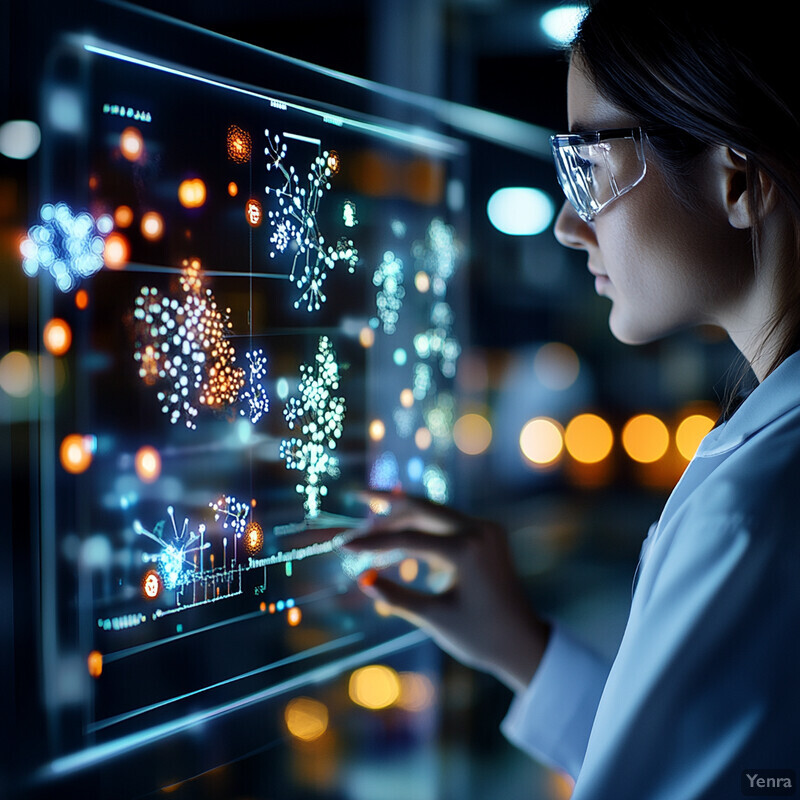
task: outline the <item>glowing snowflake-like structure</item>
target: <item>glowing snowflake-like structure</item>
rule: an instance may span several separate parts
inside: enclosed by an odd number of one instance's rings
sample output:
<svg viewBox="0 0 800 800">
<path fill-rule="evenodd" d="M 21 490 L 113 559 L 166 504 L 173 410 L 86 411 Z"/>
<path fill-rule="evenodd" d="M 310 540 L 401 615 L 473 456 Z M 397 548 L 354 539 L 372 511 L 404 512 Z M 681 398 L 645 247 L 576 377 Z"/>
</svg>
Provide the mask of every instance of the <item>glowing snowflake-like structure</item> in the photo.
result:
<svg viewBox="0 0 800 800">
<path fill-rule="evenodd" d="M 392 251 L 386 251 L 380 264 L 373 274 L 373 283 L 376 287 L 380 287 L 376 297 L 376 304 L 377 312 L 385 333 L 390 334 L 395 332 L 405 292 L 403 284 L 403 262 Z"/>
<path fill-rule="evenodd" d="M 266 186 L 266 194 L 277 199 L 278 208 L 269 211 L 268 220 L 272 228 L 270 257 L 274 258 L 277 253 L 293 252 L 290 278 L 302 292 L 294 304 L 296 309 L 305 304 L 308 311 L 318 310 L 326 300 L 323 287 L 329 272 L 339 263 L 346 264 L 350 273 L 354 272 L 359 256 L 352 240 L 344 237 L 334 244 L 328 244 L 318 226 L 318 213 L 321 200 L 331 187 L 330 179 L 339 169 L 339 158 L 335 151 L 317 153 L 303 179 L 294 166 L 286 165 L 287 144 L 277 134 L 271 137 L 266 129 L 267 145 L 265 152 L 269 158 L 266 170 L 277 172 L 284 180 L 279 187 Z"/>
<path fill-rule="evenodd" d="M 204 288 L 199 269 L 199 260 L 186 261 L 180 281 L 181 297 L 170 297 L 151 287 L 143 287 L 135 300 L 134 319 L 136 342 L 134 357 L 139 364 L 139 376 L 149 385 L 160 384 L 164 387 L 158 393 L 161 409 L 174 425 L 182 418 L 188 428 L 195 429 L 199 407 L 220 410 L 235 402 L 245 383 L 244 370 L 235 366 L 235 351 L 228 338 L 232 326 L 228 317 L 229 310 L 224 311 L 219 308 L 210 289 Z"/>
<path fill-rule="evenodd" d="M 308 517 L 315 517 L 320 513 L 321 499 L 328 493 L 323 481 L 326 476 L 334 478 L 339 477 L 338 460 L 333 453 L 342 434 L 345 411 L 345 399 L 334 395 L 339 386 L 339 368 L 333 348 L 329 339 L 323 336 L 319 338 L 318 350 L 313 363 L 300 365 L 301 379 L 298 391 L 300 396 L 290 398 L 284 409 L 284 416 L 290 430 L 297 431 L 298 435 L 281 441 L 280 457 L 285 460 L 287 469 L 293 469 L 305 474 L 305 482 L 296 486 L 297 492 L 305 496 L 304 505 Z"/>
<path fill-rule="evenodd" d="M 60 202 L 56 204 L 44 204 L 40 210 L 40 224 L 33 225 L 19 247 L 23 257 L 22 268 L 29 277 L 34 277 L 41 271 L 47 271 L 52 275 L 58 288 L 64 292 L 70 291 L 83 279 L 93 275 L 104 266 L 105 236 L 113 229 L 113 221 L 110 215 L 103 215 L 96 220 L 86 211 L 74 214 L 66 203 Z"/>
<path fill-rule="evenodd" d="M 214 511 L 214 517 L 215 521 L 222 520 L 222 524 L 224 528 L 231 528 L 236 534 L 243 534 L 248 524 L 248 517 L 250 510 L 250 505 L 239 501 L 234 496 L 225 495 L 215 502 L 209 503 L 209 507 Z"/>
<path fill-rule="evenodd" d="M 210 543 L 203 543 L 204 525 L 200 525 L 197 532 L 190 531 L 188 518 L 184 519 L 180 532 L 176 524 L 173 507 L 169 506 L 167 510 L 172 524 L 172 535 L 168 538 L 164 538 L 166 523 L 162 520 L 154 526 L 152 531 L 145 529 L 138 520 L 133 523 L 134 531 L 156 542 L 161 548 L 160 552 L 154 555 L 148 555 L 144 557 L 145 562 L 155 563 L 159 575 L 165 588 L 171 590 L 187 585 L 196 577 L 196 566 L 187 556 L 191 553 L 198 552 L 210 547 Z"/>
<path fill-rule="evenodd" d="M 433 293 L 440 298 L 446 294 L 448 284 L 457 269 L 460 252 L 460 246 L 455 236 L 453 228 L 438 218 L 434 218 L 430 223 L 427 229 L 424 240 L 415 242 L 412 249 L 412 253 L 416 260 L 417 269 L 422 270 L 430 276 Z"/>
<path fill-rule="evenodd" d="M 457 360 L 461 352 L 461 347 L 458 341 L 452 334 L 454 317 L 451 307 L 445 301 L 438 301 L 433 306 L 431 313 L 432 327 L 426 331 L 415 336 L 413 342 L 417 356 L 422 359 L 437 358 L 441 372 L 445 377 L 450 378 L 455 376 Z"/>
<path fill-rule="evenodd" d="M 254 425 L 269 409 L 269 398 L 266 390 L 263 385 L 262 380 L 266 374 L 267 360 L 262 349 L 253 351 L 247 352 L 246 356 L 250 364 L 249 371 L 248 385 L 241 395 L 243 403 L 240 412 L 242 416 L 247 416 Z"/>
</svg>

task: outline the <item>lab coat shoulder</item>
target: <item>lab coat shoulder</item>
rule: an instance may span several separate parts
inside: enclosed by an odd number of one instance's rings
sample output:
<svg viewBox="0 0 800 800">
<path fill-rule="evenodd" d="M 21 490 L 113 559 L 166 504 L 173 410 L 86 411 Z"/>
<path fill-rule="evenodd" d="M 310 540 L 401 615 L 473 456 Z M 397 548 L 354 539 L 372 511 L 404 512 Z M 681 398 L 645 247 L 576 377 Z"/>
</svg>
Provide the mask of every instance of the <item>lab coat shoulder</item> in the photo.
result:
<svg viewBox="0 0 800 800">
<path fill-rule="evenodd" d="M 743 770 L 796 768 L 800 742 L 796 721 L 800 716 L 800 647 L 790 632 L 800 630 L 800 587 L 796 578 L 800 560 L 800 525 L 797 520 L 798 476 L 800 472 L 800 413 L 792 409 L 731 447 L 700 456 L 717 462 L 692 464 L 684 477 L 698 484 L 684 483 L 682 502 L 665 510 L 641 571 L 623 639 L 599 704 L 573 799 L 628 798 L 707 800 L 739 794 Z"/>
</svg>

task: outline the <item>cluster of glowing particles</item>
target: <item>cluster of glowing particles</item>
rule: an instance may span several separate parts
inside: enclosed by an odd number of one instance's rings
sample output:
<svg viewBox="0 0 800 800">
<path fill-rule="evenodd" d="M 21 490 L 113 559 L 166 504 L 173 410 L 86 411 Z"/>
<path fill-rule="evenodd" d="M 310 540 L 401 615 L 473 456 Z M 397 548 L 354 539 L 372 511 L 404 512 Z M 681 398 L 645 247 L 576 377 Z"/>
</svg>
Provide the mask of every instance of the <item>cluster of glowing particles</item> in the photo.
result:
<svg viewBox="0 0 800 800">
<path fill-rule="evenodd" d="M 250 511 L 250 505 L 239 501 L 234 496 L 224 495 L 217 501 L 209 503 L 209 507 L 214 511 L 214 517 L 215 521 L 222 520 L 222 524 L 224 528 L 231 528 L 236 534 L 244 534 L 248 523 L 247 519 Z"/>
<path fill-rule="evenodd" d="M 237 125 L 230 125 L 227 134 L 227 153 L 230 160 L 236 163 L 249 163 L 252 151 L 252 141 L 249 133 Z"/>
<path fill-rule="evenodd" d="M 144 556 L 144 562 L 155 563 L 156 569 L 145 574 L 142 584 L 143 593 L 151 599 L 159 593 L 158 579 L 166 590 L 175 589 L 190 583 L 195 575 L 195 565 L 188 555 L 209 548 L 211 543 L 203 543 L 205 526 L 201 524 L 196 532 L 190 531 L 188 518 L 185 518 L 179 532 L 176 524 L 173 507 L 169 506 L 167 510 L 172 526 L 172 534 L 168 539 L 164 537 L 166 521 L 162 520 L 154 526 L 152 531 L 145 529 L 138 520 L 134 521 L 133 526 L 135 532 L 148 538 L 157 543 L 161 548 L 158 554 Z"/>
<path fill-rule="evenodd" d="M 253 424 L 257 423 L 260 419 L 269 409 L 269 398 L 266 390 L 263 385 L 262 381 L 266 374 L 267 366 L 267 359 L 262 349 L 247 352 L 246 356 L 250 364 L 247 388 L 241 394 L 242 405 L 240 412 L 242 416 L 247 416 Z"/>
<path fill-rule="evenodd" d="M 448 378 L 455 377 L 457 359 L 462 351 L 458 341 L 452 334 L 454 316 L 450 305 L 443 301 L 438 301 L 433 306 L 431 312 L 432 327 L 426 331 L 415 336 L 413 342 L 417 356 L 422 359 L 437 358 L 442 375 Z"/>
<path fill-rule="evenodd" d="M 432 501 L 441 504 L 446 504 L 449 500 L 449 486 L 447 476 L 443 469 L 437 465 L 428 465 L 423 469 L 422 481 L 426 496 Z"/>
<path fill-rule="evenodd" d="M 166 384 L 157 394 L 163 411 L 174 425 L 182 418 L 188 428 L 196 428 L 196 418 L 201 405 L 218 411 L 236 401 L 245 381 L 243 369 L 235 366 L 235 351 L 227 337 L 232 327 L 228 317 L 229 309 L 224 312 L 218 307 L 210 289 L 204 289 L 197 259 L 185 262 L 180 282 L 182 296 L 178 298 L 163 295 L 155 288 L 143 286 L 135 301 L 134 318 L 136 341 L 134 357 L 139 364 L 139 376 L 149 385 Z"/>
<path fill-rule="evenodd" d="M 41 271 L 47 271 L 52 275 L 58 288 L 64 292 L 70 291 L 83 279 L 94 275 L 104 264 L 105 238 L 113 229 L 113 218 L 109 215 L 102 215 L 96 220 L 86 211 L 74 214 L 66 203 L 60 202 L 56 204 L 44 204 L 40 210 L 40 224 L 33 225 L 20 246 L 23 270 L 30 277 L 34 277 Z"/>
<path fill-rule="evenodd" d="M 354 202 L 350 200 L 345 200 L 343 207 L 343 222 L 346 227 L 355 227 L 358 223 L 356 212 L 356 207 Z"/>
<path fill-rule="evenodd" d="M 320 513 L 321 499 L 328 493 L 323 481 L 326 476 L 339 477 L 338 460 L 333 453 L 342 434 L 345 411 L 344 399 L 333 394 L 339 388 L 339 368 L 334 351 L 329 339 L 323 336 L 319 340 L 318 351 L 312 365 L 300 365 L 301 381 L 299 387 L 299 397 L 291 397 L 284 408 L 284 416 L 291 431 L 297 431 L 297 436 L 282 440 L 280 448 L 280 457 L 285 460 L 287 469 L 293 469 L 305 474 L 305 482 L 296 486 L 297 492 L 304 495 L 304 506 L 308 517 L 315 517 Z"/>
<path fill-rule="evenodd" d="M 377 313 L 385 333 L 390 334 L 395 332 L 405 292 L 403 284 L 403 262 L 391 251 L 386 251 L 380 264 L 373 274 L 373 284 L 379 288 L 376 297 L 376 305 Z"/>
<path fill-rule="evenodd" d="M 266 129 L 267 143 L 265 152 L 268 156 L 267 170 L 279 173 L 284 180 L 280 187 L 266 186 L 266 194 L 277 199 L 278 208 L 269 211 L 268 218 L 272 230 L 270 258 L 275 258 L 277 253 L 292 252 L 292 265 L 290 277 L 302 294 L 294 303 L 295 309 L 305 304 L 308 311 L 318 310 L 327 299 L 322 288 L 329 272 L 338 264 L 343 262 L 352 274 L 358 261 L 358 252 L 351 239 L 344 237 L 335 244 L 328 244 L 318 226 L 318 213 L 321 200 L 331 186 L 330 177 L 338 172 L 340 165 L 339 155 L 333 151 L 324 151 L 313 158 L 304 179 L 294 167 L 285 165 L 287 146 L 276 133 L 272 138 Z"/>
<path fill-rule="evenodd" d="M 444 296 L 449 282 L 457 268 L 460 251 L 460 247 L 456 239 L 453 228 L 447 225 L 440 218 L 435 218 L 430 223 L 427 229 L 424 240 L 415 242 L 412 248 L 412 253 L 416 260 L 416 266 L 418 270 L 423 270 L 430 277 L 433 291 L 436 296 Z"/>
</svg>

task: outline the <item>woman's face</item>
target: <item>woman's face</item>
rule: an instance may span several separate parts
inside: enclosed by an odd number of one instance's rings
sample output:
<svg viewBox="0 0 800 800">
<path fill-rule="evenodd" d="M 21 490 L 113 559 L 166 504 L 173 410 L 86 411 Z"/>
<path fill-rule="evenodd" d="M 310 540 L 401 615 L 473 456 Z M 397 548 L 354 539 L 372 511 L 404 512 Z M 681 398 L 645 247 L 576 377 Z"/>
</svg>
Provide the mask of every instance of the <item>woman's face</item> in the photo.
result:
<svg viewBox="0 0 800 800">
<path fill-rule="evenodd" d="M 613 302 L 608 323 L 614 336 L 622 342 L 633 344 L 651 341 L 683 327 L 698 324 L 720 324 L 739 303 L 752 268 L 746 234 L 730 225 L 725 204 L 724 172 L 716 161 L 713 147 L 691 175 L 699 201 L 689 210 L 674 194 L 666 182 L 651 148 L 645 145 L 647 168 L 643 181 L 602 210 L 590 224 L 580 218 L 569 203 L 565 203 L 554 227 L 559 243 L 588 253 L 588 269 L 595 277 L 596 291 Z M 638 121 L 600 95 L 575 57 L 568 73 L 568 112 L 571 132 L 639 126 Z"/>
</svg>

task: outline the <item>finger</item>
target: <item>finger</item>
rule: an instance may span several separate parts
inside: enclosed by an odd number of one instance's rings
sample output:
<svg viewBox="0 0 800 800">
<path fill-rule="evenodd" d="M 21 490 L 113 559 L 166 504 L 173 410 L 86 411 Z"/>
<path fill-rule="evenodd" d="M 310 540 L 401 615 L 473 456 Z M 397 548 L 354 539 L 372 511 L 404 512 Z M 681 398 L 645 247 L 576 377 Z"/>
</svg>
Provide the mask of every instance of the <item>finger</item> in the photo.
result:
<svg viewBox="0 0 800 800">
<path fill-rule="evenodd" d="M 355 498 L 368 505 L 375 501 L 391 505 L 393 514 L 402 511 L 432 514 L 442 518 L 454 521 L 463 519 L 463 514 L 449 507 L 418 496 L 408 494 L 399 490 L 388 490 L 366 489 L 355 493 Z"/>
<path fill-rule="evenodd" d="M 363 592 L 374 599 L 383 601 L 391 607 L 393 612 L 407 619 L 420 627 L 425 627 L 436 618 L 441 609 L 453 601 L 447 593 L 436 595 L 419 592 L 384 578 L 377 577 L 367 582 L 358 581 Z"/>
<path fill-rule="evenodd" d="M 342 545 L 343 549 L 355 552 L 399 550 L 410 556 L 417 556 L 428 559 L 435 558 L 456 561 L 459 553 L 465 548 L 465 536 L 450 536 L 434 535 L 414 530 L 402 530 L 400 531 L 380 531 L 363 534 L 346 542 Z"/>
</svg>

